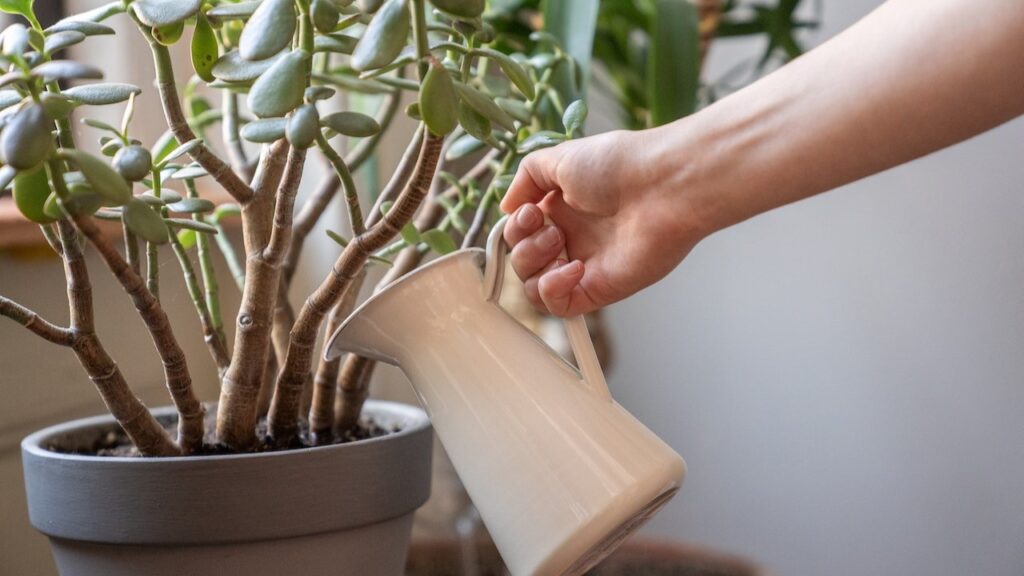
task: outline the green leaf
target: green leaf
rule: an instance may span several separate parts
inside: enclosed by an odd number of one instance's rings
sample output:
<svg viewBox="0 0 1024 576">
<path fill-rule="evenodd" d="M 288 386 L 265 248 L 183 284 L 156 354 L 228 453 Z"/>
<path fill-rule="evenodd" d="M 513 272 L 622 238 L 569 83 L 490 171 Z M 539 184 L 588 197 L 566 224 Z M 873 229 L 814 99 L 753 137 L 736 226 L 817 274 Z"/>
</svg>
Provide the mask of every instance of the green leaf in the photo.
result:
<svg viewBox="0 0 1024 576">
<path fill-rule="evenodd" d="M 295 32 L 296 24 L 296 16 L 294 0 L 264 0 L 255 11 L 244 27 L 240 38 L 239 51 L 243 59 L 253 61 L 263 60 L 271 57 L 290 45 Z"/>
<path fill-rule="evenodd" d="M 69 60 L 53 60 L 39 65 L 32 70 L 32 75 L 42 77 L 45 82 L 60 80 L 87 79 L 99 79 L 104 76 L 101 70 L 92 66 Z"/>
<path fill-rule="evenodd" d="M 52 121 L 46 113 L 42 105 L 33 103 L 14 113 L 0 134 L 0 152 L 7 164 L 19 170 L 31 169 L 43 162 L 49 155 L 53 148 Z"/>
<path fill-rule="evenodd" d="M 45 92 L 40 95 L 40 101 L 47 115 L 52 119 L 62 120 L 67 118 L 73 110 L 77 107 L 78 103 L 61 94 Z"/>
<path fill-rule="evenodd" d="M 352 137 L 367 137 L 372 136 L 380 132 L 381 128 L 378 122 L 373 118 L 367 115 L 355 112 L 347 111 L 343 111 L 330 114 L 321 119 L 321 124 L 340 134 Z"/>
<path fill-rule="evenodd" d="M 135 85 L 123 83 L 98 83 L 72 87 L 65 90 L 61 94 L 75 101 L 88 105 L 108 105 L 125 101 L 133 94 L 137 95 L 141 93 L 141 89 Z"/>
<path fill-rule="evenodd" d="M 51 54 L 81 42 L 86 38 L 86 35 L 80 32 L 70 30 L 51 34 L 46 39 L 44 45 L 44 53 Z"/>
<path fill-rule="evenodd" d="M 135 0 L 131 5 L 135 11 L 140 21 L 147 26 L 154 27 L 163 27 L 183 22 L 194 15 L 199 11 L 202 0 Z"/>
<path fill-rule="evenodd" d="M 421 235 L 412 222 L 409 222 L 404 225 L 400 232 L 402 239 L 408 244 L 414 246 L 422 241 Z"/>
<path fill-rule="evenodd" d="M 330 52 L 344 54 L 352 54 L 357 44 L 358 40 L 350 36 L 342 34 L 334 34 L 330 35 L 319 35 L 314 38 L 314 52 Z"/>
<path fill-rule="evenodd" d="M 147 242 L 154 244 L 163 244 L 169 242 L 169 232 L 168 227 L 159 213 L 142 200 L 133 197 L 123 208 L 123 217 L 126 227 Z"/>
<path fill-rule="evenodd" d="M 240 130 L 241 137 L 248 141 L 255 143 L 271 143 L 284 137 L 288 122 L 288 118 L 268 118 L 254 121 L 247 124 Z"/>
<path fill-rule="evenodd" d="M 44 214 L 44 205 L 51 192 L 46 172 L 42 165 L 33 170 L 20 172 L 14 179 L 13 195 L 16 206 L 25 217 L 34 222 L 41 224 L 51 223 L 54 219 Z M 10 174 L 14 172 L 13 167 L 5 166 L 0 171 Z"/>
<path fill-rule="evenodd" d="M 243 59 L 237 50 L 232 50 L 221 56 L 213 66 L 211 72 L 214 77 L 225 82 L 249 82 L 255 80 L 261 76 L 283 56 L 284 52 L 268 59 L 254 62 Z"/>
<path fill-rule="evenodd" d="M 178 229 L 191 230 L 202 233 L 211 234 L 218 234 L 218 229 L 213 225 L 191 219 L 173 218 L 165 218 L 163 220 L 166 225 Z"/>
<path fill-rule="evenodd" d="M 210 219 L 214 223 L 219 223 L 223 218 L 231 216 L 241 216 L 241 209 L 237 204 L 231 203 L 226 203 L 218 206 Z"/>
<path fill-rule="evenodd" d="M 104 202 L 102 197 L 95 192 L 91 186 L 86 183 L 77 183 L 69 186 L 67 198 L 61 199 L 60 203 L 64 211 L 72 215 L 91 215 L 101 208 Z"/>
<path fill-rule="evenodd" d="M 208 82 L 215 80 L 212 70 L 218 59 L 218 45 L 215 32 L 206 17 L 200 13 L 197 18 L 197 22 L 193 34 L 190 48 L 193 67 L 199 77 Z"/>
<path fill-rule="evenodd" d="M 420 90 L 419 101 L 419 108 L 423 121 L 433 134 L 440 135 L 446 135 L 454 129 L 458 122 L 458 100 L 454 82 L 446 69 L 438 61 L 433 61 L 424 79 Z"/>
<path fill-rule="evenodd" d="M 439 254 L 444 255 L 453 252 L 457 250 L 457 246 L 449 234 L 437 228 L 422 232 L 422 240 L 434 251 Z"/>
<path fill-rule="evenodd" d="M 485 8 L 485 0 L 431 0 L 431 3 L 437 8 L 442 11 L 457 17 L 466 19 L 480 17 Z"/>
<path fill-rule="evenodd" d="M 306 88 L 304 92 L 304 100 L 308 102 L 314 102 L 320 100 L 325 100 L 331 98 L 336 94 L 336 90 L 330 87 L 314 85 Z"/>
<path fill-rule="evenodd" d="M 286 136 L 290 144 L 295 147 L 301 149 L 307 148 L 312 145 L 319 131 L 319 116 L 315 107 L 309 103 L 298 108 L 288 119 L 286 126 Z"/>
<path fill-rule="evenodd" d="M 82 20 L 65 19 L 58 22 L 46 29 L 46 34 L 54 34 L 69 31 L 80 32 L 86 36 L 105 35 L 114 35 L 116 31 L 112 28 L 103 24 Z"/>
<path fill-rule="evenodd" d="M 0 90 L 0 110 L 3 110 L 21 102 L 25 97 L 20 93 L 15 90 Z"/>
<path fill-rule="evenodd" d="M 196 164 L 191 164 L 175 171 L 169 177 L 169 179 L 182 180 L 194 179 L 210 175 L 205 169 Z"/>
<path fill-rule="evenodd" d="M 356 71 L 364 71 L 379 68 L 389 64 L 398 57 L 406 43 L 410 28 L 410 12 L 407 0 L 387 0 L 368 25 L 352 54 L 351 65 Z"/>
<path fill-rule="evenodd" d="M 588 114 L 588 108 L 583 100 L 576 100 L 566 107 L 562 120 L 565 130 L 566 136 L 571 138 L 576 131 L 582 128 L 584 122 Z"/>
<path fill-rule="evenodd" d="M 158 168 L 163 166 L 169 161 L 175 158 L 188 154 L 203 143 L 202 139 L 195 138 L 171 150 L 161 157 L 157 165 Z"/>
<path fill-rule="evenodd" d="M 491 134 L 492 128 L 490 120 L 475 110 L 464 101 L 459 103 L 459 123 L 469 135 L 481 141 L 485 141 L 491 139 Z"/>
<path fill-rule="evenodd" d="M 197 232 L 188 229 L 185 229 L 178 231 L 177 236 L 178 241 L 186 251 L 192 248 L 197 244 Z"/>
<path fill-rule="evenodd" d="M 263 118 L 284 116 L 302 104 L 305 84 L 306 65 L 310 57 L 309 53 L 302 50 L 295 50 L 282 57 L 261 76 L 254 83 L 248 95 L 247 102 L 251 111 L 258 117 Z"/>
<path fill-rule="evenodd" d="M 528 154 L 536 150 L 556 145 L 566 140 L 565 134 L 552 131 L 539 131 L 519 143 L 517 147 L 517 152 L 521 154 Z"/>
<path fill-rule="evenodd" d="M 77 165 L 84 177 L 92 186 L 94 190 L 113 205 L 124 205 L 132 199 L 131 187 L 120 175 L 103 160 L 77 149 L 62 149 L 57 153 L 60 157 Z"/>
<path fill-rule="evenodd" d="M 651 120 L 653 125 L 662 125 L 692 113 L 696 109 L 700 70 L 699 49 L 699 18 L 696 7 L 687 0 L 656 0 L 656 13 L 651 24 L 651 46 L 647 74 L 647 89 L 650 99 Z"/>
<path fill-rule="evenodd" d="M 515 119 L 525 124 L 529 124 L 531 120 L 531 111 L 528 105 L 521 101 L 508 98 L 496 98 L 495 103 Z"/>
<path fill-rule="evenodd" d="M 585 94 L 585 88 L 589 77 L 590 65 L 599 8 L 600 0 L 542 0 L 542 7 L 544 22 L 544 30 L 557 39 L 562 48 L 575 62 L 581 77 L 580 90 L 575 90 L 576 82 L 568 65 L 561 63 L 552 83 L 567 100 L 574 100 Z"/>
<path fill-rule="evenodd" d="M 340 17 L 338 7 L 330 0 L 313 0 L 310 9 L 313 22 L 316 29 L 323 34 L 328 34 L 332 32 L 337 25 Z"/>
<path fill-rule="evenodd" d="M 125 11 L 125 6 L 123 0 L 114 0 L 110 2 L 89 10 L 75 14 L 58 22 L 57 25 L 71 21 L 77 21 L 98 23 L 114 15 Z"/>
<path fill-rule="evenodd" d="M 134 145 L 124 147 L 117 151 L 112 160 L 112 164 L 116 171 L 126 180 L 130 182 L 140 181 L 149 175 L 152 167 L 152 158 L 150 152 L 142 146 Z"/>
<path fill-rule="evenodd" d="M 486 147 L 485 143 L 470 135 L 466 134 L 457 139 L 449 145 L 445 156 L 446 160 L 451 161 L 459 159 L 479 151 Z"/>
<path fill-rule="evenodd" d="M 535 87 L 526 69 L 506 54 L 489 48 L 479 48 L 472 51 L 473 54 L 483 56 L 496 61 L 503 72 L 528 100 L 533 100 L 536 96 L 536 92 Z"/>
<path fill-rule="evenodd" d="M 474 88 L 460 82 L 456 82 L 455 87 L 462 101 L 466 103 L 476 111 L 493 122 L 512 132 L 516 131 L 513 118 L 497 105 L 491 97 L 485 95 Z"/>
<path fill-rule="evenodd" d="M 213 211 L 217 206 L 210 200 L 201 198 L 184 198 L 176 202 L 167 205 L 168 210 L 177 213 L 205 213 Z"/>
<path fill-rule="evenodd" d="M 1 11 L 13 14 L 20 14 L 30 21 L 35 20 L 35 16 L 32 8 L 33 4 L 33 0 L 0 0 L 0 11 Z"/>
<path fill-rule="evenodd" d="M 153 27 L 150 32 L 159 44 L 166 46 L 172 46 L 180 39 L 184 32 L 185 22 L 181 21 L 163 26 Z"/>
<path fill-rule="evenodd" d="M 236 3 L 223 3 L 209 10 L 206 14 L 209 18 L 222 21 L 228 20 L 249 19 L 261 3 L 258 1 L 244 1 Z"/>
<path fill-rule="evenodd" d="M 2 44 L 3 54 L 10 56 L 15 55 L 20 56 L 30 49 L 28 30 L 22 23 L 14 23 L 7 27 L 3 32 Z"/>
</svg>

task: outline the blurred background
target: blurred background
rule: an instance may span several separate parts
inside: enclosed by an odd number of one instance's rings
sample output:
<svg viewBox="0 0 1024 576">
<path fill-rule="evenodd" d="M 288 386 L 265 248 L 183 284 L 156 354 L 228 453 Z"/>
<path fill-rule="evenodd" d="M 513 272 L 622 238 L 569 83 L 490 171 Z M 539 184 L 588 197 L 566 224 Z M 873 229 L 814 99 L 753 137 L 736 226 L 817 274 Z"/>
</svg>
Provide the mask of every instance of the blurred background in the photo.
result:
<svg viewBox="0 0 1024 576">
<path fill-rule="evenodd" d="M 975 139 L 806 202 L 777 210 L 707 238 L 667 280 L 608 310 L 604 319 L 613 357 L 609 378 L 616 399 L 685 457 L 690 471 L 682 491 L 644 530 L 647 535 L 693 543 L 744 556 L 779 574 L 852 574 L 873 573 L 1024 575 L 1024 225 L 1024 118 Z M 54 575 L 45 540 L 29 527 L 25 509 L 17 442 L 30 430 L 104 410 L 71 354 L 23 336 L 18 327 L 4 321 L 0 333 L 0 575 Z M 55 262 L 13 232 L 15 227 L 0 214 L 0 293 L 33 305 L 46 316 L 64 318 L 63 277 Z M 713 40 L 703 63 L 701 101 L 711 101 L 793 56 L 777 34 L 751 34 Z M 110 80 L 133 82 L 147 90 L 139 104 L 153 120 L 139 124 L 139 137 L 149 143 L 162 132 L 161 119 L 152 97 L 152 63 L 133 30 L 114 19 L 124 36 L 98 38 L 73 56 L 103 66 Z M 589 133 L 650 122 L 623 86 L 629 82 L 609 58 L 591 74 Z M 827 40 L 881 4 L 876 0 L 796 1 L 793 36 L 805 49 Z M 118 288 L 94 261 L 99 321 L 112 351 L 127 350 L 147 337 Z M 166 404 L 158 365 L 149 350 L 115 355 L 148 404 Z M 179 330 L 199 330 L 189 299 L 175 274 L 169 274 L 164 299 Z M 305 293 L 322 275 L 335 250 L 321 233 L 323 244 L 308 251 L 293 294 Z M 400 371 L 381 368 L 373 395 L 415 402 Z M 200 341 L 183 342 L 196 374 L 215 374 Z M 383 147 L 376 166 L 384 179 L 401 151 L 402 137 Z M 949 43 L 934 48 L 936 59 L 966 41 L 949 22 Z M 199 378 L 204 399 L 216 398 L 214 378 Z M 100 2 L 74 0 L 63 3 L 73 12 Z M 749 3 L 736 22 L 763 14 Z M 767 8 L 791 3 L 765 0 Z"/>
</svg>

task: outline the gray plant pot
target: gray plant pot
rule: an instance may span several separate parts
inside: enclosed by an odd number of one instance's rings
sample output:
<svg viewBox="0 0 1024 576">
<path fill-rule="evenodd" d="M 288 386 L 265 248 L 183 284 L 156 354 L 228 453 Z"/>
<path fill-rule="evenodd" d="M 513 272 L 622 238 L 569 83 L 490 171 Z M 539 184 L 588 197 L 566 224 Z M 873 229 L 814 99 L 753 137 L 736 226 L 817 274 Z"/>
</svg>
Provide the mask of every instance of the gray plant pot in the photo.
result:
<svg viewBox="0 0 1024 576">
<path fill-rule="evenodd" d="M 346 444 L 270 453 L 174 458 L 131 458 L 84 456 L 53 452 L 47 446 L 88 446 L 97 436 L 117 428 L 110 416 L 90 418 L 54 426 L 30 435 L 21 444 L 31 524 L 48 537 L 61 576 L 276 576 L 295 574 L 402 576 L 415 510 L 427 500 L 430 490 L 432 432 L 426 414 L 418 408 L 393 402 L 367 402 L 365 411 L 385 427 L 398 426 L 400 431 L 381 437 Z M 158 416 L 171 414 L 167 409 L 154 411 Z"/>
</svg>

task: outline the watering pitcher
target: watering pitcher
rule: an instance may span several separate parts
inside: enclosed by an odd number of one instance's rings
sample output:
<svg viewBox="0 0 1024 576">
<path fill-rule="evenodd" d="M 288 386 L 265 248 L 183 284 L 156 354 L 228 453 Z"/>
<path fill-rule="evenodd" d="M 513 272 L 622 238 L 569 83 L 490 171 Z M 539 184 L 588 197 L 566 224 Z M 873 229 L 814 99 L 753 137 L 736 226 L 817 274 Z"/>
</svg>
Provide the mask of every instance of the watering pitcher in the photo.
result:
<svg viewBox="0 0 1024 576">
<path fill-rule="evenodd" d="M 616 545 L 670 499 L 678 489 L 686 470 L 682 458 L 611 398 L 582 317 L 569 318 L 565 324 L 580 370 L 571 366 L 497 304 L 506 251 L 502 238 L 503 220 L 493 228 L 485 251 L 476 248 L 457 251 L 403 277 L 359 307 L 332 336 L 326 353 L 330 358 L 348 351 L 399 366 L 407 374 L 455 468 L 513 576 L 580 575 L 612 551 Z"/>
</svg>

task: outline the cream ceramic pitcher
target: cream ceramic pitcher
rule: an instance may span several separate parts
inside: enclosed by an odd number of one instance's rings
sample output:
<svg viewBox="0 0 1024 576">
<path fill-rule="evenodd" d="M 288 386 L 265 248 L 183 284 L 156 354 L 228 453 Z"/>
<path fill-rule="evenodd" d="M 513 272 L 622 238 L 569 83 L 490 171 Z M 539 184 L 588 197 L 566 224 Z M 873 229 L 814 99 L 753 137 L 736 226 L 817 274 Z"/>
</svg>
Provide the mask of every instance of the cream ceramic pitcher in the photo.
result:
<svg viewBox="0 0 1024 576">
<path fill-rule="evenodd" d="M 582 316 L 566 320 L 567 334 L 581 370 L 577 371 L 497 304 L 506 253 L 502 238 L 504 219 L 493 228 L 485 251 L 474 248 L 453 252 L 401 278 L 358 308 L 331 337 L 326 353 L 329 358 L 348 351 L 400 366 L 410 379 L 460 477 L 513 576 L 579 575 L 594 566 L 677 492 L 686 470 L 681 457 L 611 398 Z"/>
</svg>

